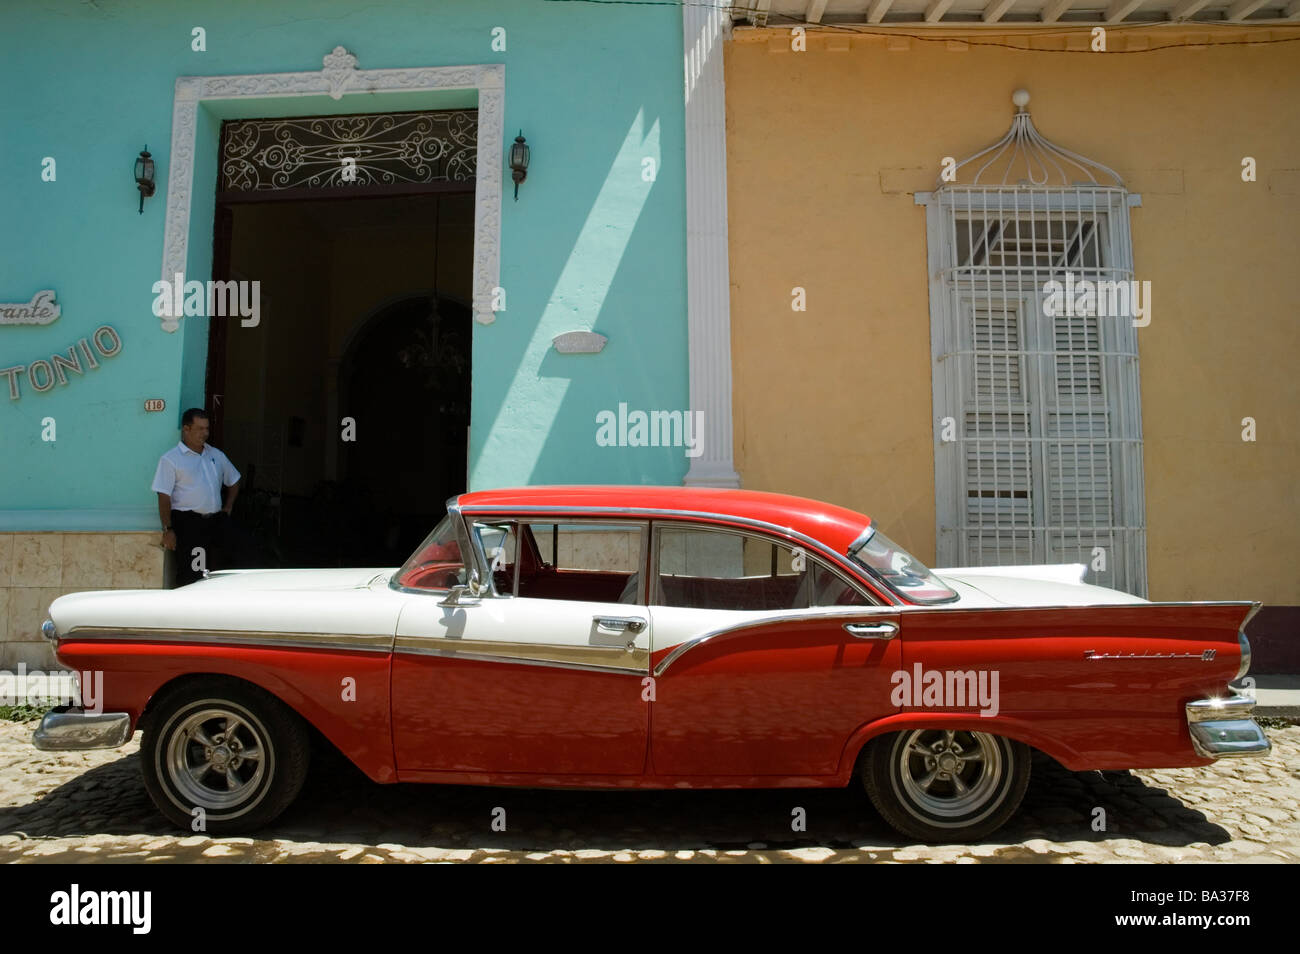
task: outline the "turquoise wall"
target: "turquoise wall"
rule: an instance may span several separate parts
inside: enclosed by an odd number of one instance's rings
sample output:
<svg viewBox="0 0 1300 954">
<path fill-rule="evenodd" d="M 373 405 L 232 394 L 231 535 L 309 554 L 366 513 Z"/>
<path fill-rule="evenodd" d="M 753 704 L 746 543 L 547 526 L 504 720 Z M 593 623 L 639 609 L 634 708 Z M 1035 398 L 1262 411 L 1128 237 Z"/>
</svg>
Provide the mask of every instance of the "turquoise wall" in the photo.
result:
<svg viewBox="0 0 1300 954">
<path fill-rule="evenodd" d="M 202 402 L 208 318 L 188 318 L 170 335 L 150 311 L 161 266 L 175 77 L 319 70 L 324 54 L 341 44 L 358 57 L 360 69 L 504 62 L 507 139 L 522 128 L 532 149 L 532 167 L 515 203 L 506 163 L 478 174 L 503 176 L 501 275 L 507 307 L 492 325 L 474 325 L 470 484 L 475 488 L 528 483 L 679 483 L 689 463 L 681 448 L 597 447 L 596 414 L 625 402 L 630 409 L 683 410 L 688 406 L 681 12 L 671 5 L 554 3 L 546 0 L 412 1 L 358 4 L 353 0 L 186 3 L 114 0 L 97 8 L 78 0 L 5 0 L 0 18 L 0 277 L 0 302 L 26 302 L 38 289 L 55 289 L 63 315 L 48 327 L 0 326 L 0 368 L 46 359 L 108 323 L 121 335 L 122 350 L 95 369 L 38 394 L 22 374 L 20 400 L 9 400 L 6 379 L 0 377 L 0 529 L 152 529 L 157 511 L 149 485 L 158 456 L 179 439 L 179 411 Z M 200 113 L 187 278 L 209 277 L 219 120 L 239 115 L 302 115 L 425 106 L 349 95 L 338 104 L 326 98 L 267 101 L 265 113 L 241 103 L 205 103 Z M 157 161 L 158 191 L 139 216 L 131 164 L 146 143 Z M 550 346 L 555 334 L 594 329 L 611 339 L 599 355 L 559 355 Z M 205 28 L 207 52 L 191 51 L 191 29 Z M 506 27 L 507 51 L 493 52 L 491 30 Z M 56 159 L 57 181 L 41 181 L 42 159 Z M 142 410 L 148 397 L 167 400 L 161 414 Z M 41 440 L 45 418 L 54 418 L 56 441 Z M 655 160 L 655 180 L 642 176 L 646 157 Z"/>
</svg>

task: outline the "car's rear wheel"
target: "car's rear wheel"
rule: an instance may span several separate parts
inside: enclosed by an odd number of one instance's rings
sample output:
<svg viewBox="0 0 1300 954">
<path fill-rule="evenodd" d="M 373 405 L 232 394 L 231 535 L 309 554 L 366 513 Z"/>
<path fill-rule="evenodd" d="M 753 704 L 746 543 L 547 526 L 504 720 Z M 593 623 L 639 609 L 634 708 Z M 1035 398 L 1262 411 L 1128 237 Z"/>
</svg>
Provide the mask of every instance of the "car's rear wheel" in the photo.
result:
<svg viewBox="0 0 1300 954">
<path fill-rule="evenodd" d="M 192 831 L 224 836 L 254 830 L 272 821 L 294 800 L 303 785 L 310 756 L 310 734 L 300 717 L 272 695 L 253 685 L 222 679 L 206 679 L 179 685 L 157 700 L 143 728 L 141 756 L 145 786 L 156 806 L 171 821 Z"/>
<path fill-rule="evenodd" d="M 921 729 L 889 734 L 870 741 L 861 763 L 861 779 L 868 795 L 880 815 L 900 833 L 925 842 L 967 841 L 982 838 L 1000 828 L 1018 809 L 1028 784 L 1031 754 L 1025 744 L 984 732 L 943 729 Z"/>
</svg>

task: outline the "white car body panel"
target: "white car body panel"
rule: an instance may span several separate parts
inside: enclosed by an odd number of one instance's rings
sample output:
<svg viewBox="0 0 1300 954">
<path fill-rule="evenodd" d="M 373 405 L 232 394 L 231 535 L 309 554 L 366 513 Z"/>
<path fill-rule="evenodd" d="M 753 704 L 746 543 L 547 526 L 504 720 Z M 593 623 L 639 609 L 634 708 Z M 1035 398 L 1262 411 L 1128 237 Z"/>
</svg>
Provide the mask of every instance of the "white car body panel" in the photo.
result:
<svg viewBox="0 0 1300 954">
<path fill-rule="evenodd" d="M 401 613 L 396 632 L 405 647 L 417 647 L 426 639 L 430 648 L 442 652 L 455 652 L 453 641 L 494 644 L 476 646 L 475 651 L 509 651 L 509 646 L 525 644 L 605 650 L 592 655 L 592 662 L 613 668 L 643 671 L 650 647 L 649 613 L 644 605 L 499 596 L 476 599 L 466 597 L 454 608 L 439 605 L 446 592 L 432 590 L 427 594 L 412 594 Z M 637 633 L 598 623 L 598 619 L 639 621 L 640 627 Z"/>
<path fill-rule="evenodd" d="M 1062 606 L 1141 604 L 1149 601 L 1116 590 L 1084 583 L 1082 579 L 1087 569 L 1084 564 L 934 569 L 933 573 L 959 594 L 960 600 L 940 605 L 952 608 Z"/>
<path fill-rule="evenodd" d="M 187 586 L 170 590 L 117 590 L 74 593 L 56 599 L 50 606 L 50 617 L 61 635 L 77 627 L 126 629 L 369 635 L 393 636 L 402 605 L 413 597 L 387 587 L 387 576 L 392 568 L 362 569 L 259 570 L 221 571 Z"/>
</svg>

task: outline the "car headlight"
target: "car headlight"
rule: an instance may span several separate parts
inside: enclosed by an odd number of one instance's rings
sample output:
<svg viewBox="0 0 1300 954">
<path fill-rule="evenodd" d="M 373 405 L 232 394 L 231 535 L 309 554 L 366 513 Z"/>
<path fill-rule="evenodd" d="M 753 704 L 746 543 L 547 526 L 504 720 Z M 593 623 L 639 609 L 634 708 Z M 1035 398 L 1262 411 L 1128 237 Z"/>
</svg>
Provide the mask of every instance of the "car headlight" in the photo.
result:
<svg viewBox="0 0 1300 954">
<path fill-rule="evenodd" d="M 41 625 L 41 632 L 49 641 L 57 643 L 58 639 L 57 630 L 53 621 L 47 618 Z"/>
<path fill-rule="evenodd" d="M 1251 661 L 1251 650 L 1249 642 L 1243 630 L 1239 632 L 1239 645 L 1241 653 L 1241 661 L 1239 669 L 1234 680 L 1245 676 L 1250 667 Z"/>
</svg>

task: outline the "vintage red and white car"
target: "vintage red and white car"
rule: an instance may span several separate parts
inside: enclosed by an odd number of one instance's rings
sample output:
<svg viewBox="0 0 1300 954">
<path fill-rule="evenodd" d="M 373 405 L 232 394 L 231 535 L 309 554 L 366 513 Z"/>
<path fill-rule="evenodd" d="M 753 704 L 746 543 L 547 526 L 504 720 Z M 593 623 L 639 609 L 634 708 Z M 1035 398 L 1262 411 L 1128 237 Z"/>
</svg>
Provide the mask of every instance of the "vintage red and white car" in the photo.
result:
<svg viewBox="0 0 1300 954">
<path fill-rule="evenodd" d="M 262 827 L 286 809 L 303 784 L 313 740 L 326 739 L 374 781 L 569 788 L 776 788 L 860 786 L 886 821 L 908 838 L 934 841 L 981 838 L 1015 813 L 1029 782 L 1031 748 L 1074 770 L 1203 766 L 1220 757 L 1267 753 L 1270 743 L 1251 716 L 1253 703 L 1228 687 L 1250 664 L 1244 626 L 1257 604 L 1246 602 L 1157 603 L 1083 583 L 1083 565 L 928 570 L 859 512 L 792 496 L 708 488 L 536 487 L 470 492 L 449 501 L 447 515 L 401 569 L 226 570 L 174 591 L 84 592 L 55 600 L 45 630 L 68 669 L 103 672 L 101 711 L 62 707 L 43 718 L 34 743 L 44 749 L 116 747 L 140 728 L 144 784 L 163 815 L 187 829 L 201 814 L 208 833 L 225 834 Z"/>
</svg>

